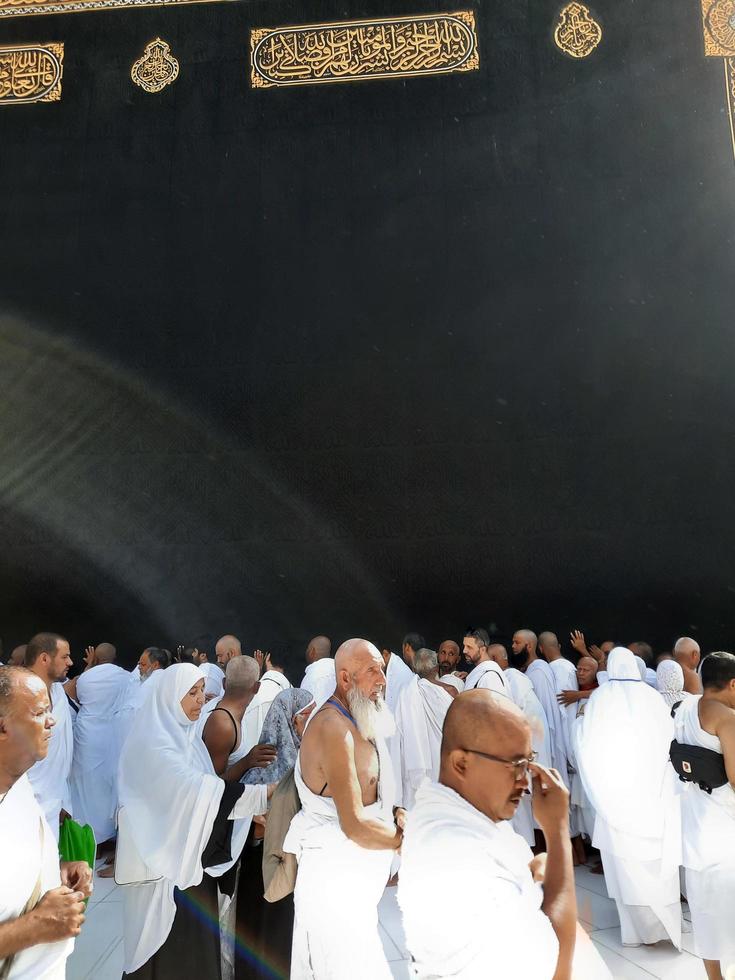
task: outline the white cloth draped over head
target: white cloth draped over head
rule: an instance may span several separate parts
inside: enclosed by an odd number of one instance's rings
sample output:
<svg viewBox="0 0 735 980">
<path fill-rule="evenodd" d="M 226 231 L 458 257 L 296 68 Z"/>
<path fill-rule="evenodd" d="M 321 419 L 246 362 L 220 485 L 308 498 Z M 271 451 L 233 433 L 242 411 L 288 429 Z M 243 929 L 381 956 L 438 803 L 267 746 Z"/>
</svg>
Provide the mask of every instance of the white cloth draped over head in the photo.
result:
<svg viewBox="0 0 735 980">
<path fill-rule="evenodd" d="M 73 809 L 70 798 L 69 778 L 73 759 L 74 738 L 71 712 L 62 683 L 54 683 L 51 687 L 50 697 L 55 725 L 52 731 L 46 758 L 35 763 L 27 774 L 33 790 L 54 836 L 58 841 L 59 831 L 59 814 L 62 808 L 73 814 Z"/>
<path fill-rule="evenodd" d="M 668 938 L 678 949 L 681 939 L 681 911 L 679 903 L 679 867 L 681 860 L 681 828 L 679 800 L 673 768 L 669 764 L 669 751 L 674 729 L 668 708 L 659 694 L 647 685 L 631 651 L 617 647 L 608 655 L 608 683 L 592 692 L 584 712 L 573 729 L 576 759 L 585 791 L 595 813 L 593 844 L 600 849 L 608 892 L 617 904 L 623 943 L 648 943 Z"/>
<path fill-rule="evenodd" d="M 533 853 L 507 822 L 493 822 L 450 788 L 427 780 L 417 792 L 415 807 L 407 815 L 397 896 L 402 912 L 407 944 L 418 979 L 453 978 L 460 980 L 484 980 L 488 977 L 551 980 L 557 967 L 558 942 L 548 917 L 541 911 L 542 887 L 534 883 L 528 866 Z M 438 929 L 436 914 L 437 908 L 462 908 L 463 929 Z"/>
<path fill-rule="evenodd" d="M 503 671 L 495 661 L 487 660 L 477 664 L 465 679 L 465 690 L 469 691 L 476 688 L 491 690 L 506 696 L 510 696 L 505 680 Z"/>
<path fill-rule="evenodd" d="M 283 845 L 283 850 L 296 855 L 299 865 L 294 897 L 295 915 L 291 977 L 307 980 L 391 980 L 391 974 L 378 932 L 378 903 L 383 893 L 394 852 L 362 848 L 346 837 L 342 830 L 334 800 L 311 791 L 301 775 L 300 752 L 293 772 L 302 807 L 293 819 Z M 393 768 L 385 741 L 380 737 L 375 740 L 380 764 L 377 802 L 365 808 L 365 816 L 393 825 L 392 809 L 395 797 Z M 325 702 L 318 702 L 307 723 L 307 728 Z"/>
<path fill-rule="evenodd" d="M 217 698 L 221 698 L 224 693 L 224 683 L 225 675 L 223 670 L 216 664 L 208 662 L 200 665 L 200 669 L 205 677 L 205 697 L 211 699 L 212 697 Z"/>
<path fill-rule="evenodd" d="M 659 665 L 656 672 L 656 688 L 670 710 L 678 702 L 682 701 L 691 696 L 684 689 L 684 677 L 682 668 L 678 663 L 672 660 L 664 660 Z"/>
<path fill-rule="evenodd" d="M 386 679 L 385 704 L 394 715 L 401 688 L 411 680 L 414 675 L 412 671 L 399 655 L 391 653 L 385 672 Z"/>
<path fill-rule="evenodd" d="M 438 779 L 443 725 L 446 714 L 452 703 L 452 696 L 438 685 L 414 675 L 410 682 L 402 687 L 395 713 L 395 721 L 399 736 L 400 774 L 396 772 L 400 802 L 403 807 L 410 808 L 413 804 L 416 790 L 426 778 Z"/>
<path fill-rule="evenodd" d="M 33 893 L 40 870 L 41 876 L 40 896 L 60 885 L 59 855 L 55 839 L 48 825 L 44 825 L 42 846 L 40 824 L 43 816 L 26 775 L 23 775 L 10 789 L 0 807 L 0 924 L 19 917 Z M 15 957 L 10 973 L 11 980 L 64 980 L 67 958 L 73 950 L 74 941 L 70 939 L 49 943 L 38 944 L 20 952 Z"/>
<path fill-rule="evenodd" d="M 149 884 L 123 886 L 124 910 L 125 969 L 130 974 L 145 963 L 164 943 L 171 929 L 175 915 L 174 886 L 183 890 L 201 882 L 203 876 L 202 855 L 210 837 L 224 791 L 224 781 L 215 774 L 208 751 L 196 734 L 196 726 L 186 716 L 181 705 L 182 699 L 205 675 L 193 664 L 175 664 L 167 669 L 142 707 L 123 749 L 119 770 L 120 805 L 126 809 L 127 821 L 135 848 L 145 863 L 161 880 Z M 245 813 L 263 813 L 267 805 L 267 786 L 247 787 L 234 812 L 246 819 Z M 220 873 L 232 866 L 231 862 L 216 869 Z"/>
<path fill-rule="evenodd" d="M 71 774 L 71 794 L 73 811 L 76 821 L 91 826 L 98 844 L 109 839 L 115 834 L 116 789 L 115 774 L 119 756 L 119 742 L 115 732 L 114 713 L 122 691 L 129 682 L 129 673 L 112 663 L 97 665 L 81 674 L 77 680 L 77 696 L 80 706 L 74 729 L 74 755 Z"/>
<path fill-rule="evenodd" d="M 618 646 L 608 656 L 608 684 L 592 692 L 583 715 L 574 729 L 576 757 L 586 792 L 597 816 L 595 834 L 603 821 L 610 830 L 610 850 L 623 856 L 640 857 L 650 860 L 661 857 L 673 810 L 678 810 L 674 794 L 673 772 L 668 761 L 670 744 L 673 737 L 673 722 L 662 698 L 641 680 L 640 671 L 631 652 Z"/>
<path fill-rule="evenodd" d="M 334 692 L 336 685 L 336 676 L 334 659 L 330 657 L 324 657 L 313 662 L 307 666 L 304 677 L 300 685 L 300 689 L 305 690 L 311 693 L 315 701 L 323 701 Z"/>
</svg>

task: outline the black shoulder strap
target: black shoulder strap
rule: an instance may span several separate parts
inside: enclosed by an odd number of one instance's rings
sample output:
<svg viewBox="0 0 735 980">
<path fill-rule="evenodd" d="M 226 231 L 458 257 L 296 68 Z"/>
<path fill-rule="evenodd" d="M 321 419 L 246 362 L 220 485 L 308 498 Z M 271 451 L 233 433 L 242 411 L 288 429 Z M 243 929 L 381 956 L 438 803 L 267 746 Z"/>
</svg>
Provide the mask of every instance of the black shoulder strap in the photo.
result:
<svg viewBox="0 0 735 980">
<path fill-rule="evenodd" d="M 677 710 L 683 702 L 680 700 L 673 705 L 670 713 L 672 718 L 674 718 Z"/>
</svg>

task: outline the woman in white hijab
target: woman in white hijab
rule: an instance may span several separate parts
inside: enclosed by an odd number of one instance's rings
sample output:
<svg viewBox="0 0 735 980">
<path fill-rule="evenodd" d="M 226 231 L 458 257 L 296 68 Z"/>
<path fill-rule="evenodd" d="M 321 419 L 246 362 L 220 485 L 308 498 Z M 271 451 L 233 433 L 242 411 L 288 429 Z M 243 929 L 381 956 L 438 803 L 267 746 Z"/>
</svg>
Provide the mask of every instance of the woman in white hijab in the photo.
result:
<svg viewBox="0 0 735 980">
<path fill-rule="evenodd" d="M 692 696 L 684 691 L 684 677 L 682 668 L 675 660 L 663 660 L 656 669 L 656 688 L 670 710 L 677 704 Z"/>
<path fill-rule="evenodd" d="M 681 859 L 681 822 L 675 775 L 669 763 L 669 749 L 673 734 L 673 721 L 663 699 L 644 682 L 632 652 L 619 646 L 610 653 L 607 666 L 609 682 L 591 693 L 584 715 L 577 721 L 573 733 L 576 758 L 583 785 L 595 813 L 593 844 L 600 849 L 608 892 L 616 902 L 621 924 L 621 937 L 624 945 L 650 944 L 667 938 L 679 949 L 681 944 L 681 912 L 679 900 L 679 867 Z"/>
<path fill-rule="evenodd" d="M 196 722 L 203 706 L 205 677 L 199 668 L 191 664 L 176 664 L 166 670 L 158 685 L 143 705 L 124 747 L 119 768 L 120 809 L 116 877 L 123 884 L 125 975 L 141 980 L 171 980 L 193 976 L 220 978 L 221 972 L 217 881 L 204 870 L 228 871 L 238 856 L 230 853 L 234 821 L 265 812 L 271 787 L 225 783 L 214 771 L 208 751 L 196 734 Z"/>
</svg>

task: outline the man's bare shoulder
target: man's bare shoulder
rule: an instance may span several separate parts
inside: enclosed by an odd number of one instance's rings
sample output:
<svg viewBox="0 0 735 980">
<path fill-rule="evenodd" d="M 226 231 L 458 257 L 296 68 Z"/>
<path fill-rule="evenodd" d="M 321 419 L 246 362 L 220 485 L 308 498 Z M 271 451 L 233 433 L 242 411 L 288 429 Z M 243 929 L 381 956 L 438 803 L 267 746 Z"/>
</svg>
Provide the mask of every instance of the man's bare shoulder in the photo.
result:
<svg viewBox="0 0 735 980">
<path fill-rule="evenodd" d="M 335 709 L 325 707 L 320 710 L 311 720 L 307 728 L 302 741 L 302 746 L 308 753 L 309 747 L 319 743 L 322 747 L 329 742 L 343 739 L 346 732 L 352 729 L 350 722 Z"/>
</svg>

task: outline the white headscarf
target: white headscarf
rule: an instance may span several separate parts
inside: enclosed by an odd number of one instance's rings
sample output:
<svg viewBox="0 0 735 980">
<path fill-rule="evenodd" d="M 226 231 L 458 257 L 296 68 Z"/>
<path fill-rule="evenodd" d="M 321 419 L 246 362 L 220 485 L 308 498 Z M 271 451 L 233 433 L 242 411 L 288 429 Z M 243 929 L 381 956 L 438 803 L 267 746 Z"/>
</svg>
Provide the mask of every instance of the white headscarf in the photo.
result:
<svg viewBox="0 0 735 980">
<path fill-rule="evenodd" d="M 209 701 L 213 698 L 220 699 L 224 693 L 224 672 L 218 665 L 207 663 L 201 665 L 200 668 L 205 677 L 205 696 Z"/>
<path fill-rule="evenodd" d="M 688 696 L 684 691 L 684 677 L 682 667 L 674 660 L 663 660 L 659 665 L 656 671 L 656 683 L 657 689 L 670 709 L 678 702 L 682 701 Z"/>
<path fill-rule="evenodd" d="M 119 793 L 121 806 L 125 806 L 136 848 L 147 865 L 155 872 L 182 889 L 198 884 L 202 878 L 201 856 L 209 838 L 224 790 L 224 782 L 215 774 L 209 754 L 201 739 L 196 739 L 196 724 L 188 719 L 181 706 L 181 700 L 196 683 L 205 678 L 200 668 L 192 664 L 176 664 L 161 672 L 162 677 L 140 710 L 122 751 L 119 770 Z"/>
<path fill-rule="evenodd" d="M 656 850 L 661 848 L 666 827 L 670 822 L 673 788 L 668 760 L 670 743 L 673 737 L 673 721 L 661 697 L 642 681 L 640 670 L 631 651 L 617 646 L 609 655 L 607 665 L 608 683 L 592 692 L 585 712 L 574 726 L 573 737 L 576 757 L 583 784 L 598 819 L 607 823 L 613 850 L 622 856 L 641 853 L 641 846 L 652 861 L 657 857 Z"/>
</svg>

